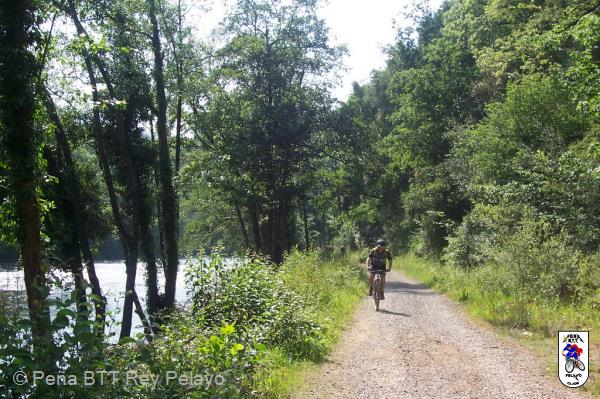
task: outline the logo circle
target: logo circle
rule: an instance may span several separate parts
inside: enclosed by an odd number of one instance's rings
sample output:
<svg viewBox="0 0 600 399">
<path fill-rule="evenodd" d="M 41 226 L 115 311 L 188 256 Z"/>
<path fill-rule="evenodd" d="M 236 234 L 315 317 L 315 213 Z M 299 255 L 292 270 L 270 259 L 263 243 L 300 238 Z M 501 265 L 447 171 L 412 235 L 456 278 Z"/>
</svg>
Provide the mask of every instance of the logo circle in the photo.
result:
<svg viewBox="0 0 600 399">
<path fill-rule="evenodd" d="M 24 385 L 28 383 L 28 377 L 26 373 L 22 370 L 17 370 L 13 375 L 13 381 L 16 385 L 20 385 L 20 386 Z"/>
</svg>

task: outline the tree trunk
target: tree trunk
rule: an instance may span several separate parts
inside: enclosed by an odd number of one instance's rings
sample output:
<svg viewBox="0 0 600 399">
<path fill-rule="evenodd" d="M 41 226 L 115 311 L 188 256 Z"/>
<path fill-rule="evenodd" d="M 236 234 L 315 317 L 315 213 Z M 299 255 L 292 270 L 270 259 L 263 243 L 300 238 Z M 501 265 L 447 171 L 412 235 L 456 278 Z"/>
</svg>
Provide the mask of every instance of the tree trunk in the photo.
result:
<svg viewBox="0 0 600 399">
<path fill-rule="evenodd" d="M 73 217 L 77 239 L 77 248 L 81 250 L 92 291 L 92 294 L 96 297 L 94 300 L 96 327 L 96 333 L 100 335 L 104 333 L 106 299 L 102 294 L 100 283 L 96 274 L 95 265 L 89 242 L 87 231 L 87 219 L 85 215 L 85 205 L 83 202 L 81 194 L 82 193 L 81 184 L 73 159 L 67 135 L 54 103 L 50 94 L 43 86 L 44 100 L 49 117 L 55 126 L 55 138 L 63 160 L 67 177 L 67 185 L 65 188 L 70 189 L 66 194 L 73 210 Z"/>
<path fill-rule="evenodd" d="M 289 245 L 288 241 L 289 235 L 289 200 L 284 198 L 280 203 L 277 209 L 278 234 L 276 237 L 275 255 L 279 261 L 276 263 L 282 263 L 284 259 L 284 255 L 289 249 Z"/>
<path fill-rule="evenodd" d="M 126 291 L 124 300 L 122 322 L 120 334 L 120 339 L 131 335 L 132 323 L 132 316 L 135 305 L 135 311 L 138 315 L 144 327 L 144 331 L 148 340 L 151 341 L 153 337 L 151 325 L 144 313 L 135 288 L 135 284 L 137 268 L 137 259 L 138 257 L 137 250 L 125 250 L 130 252 L 126 259 L 126 271 L 127 275 L 126 280 Z"/>
<path fill-rule="evenodd" d="M 75 211 L 71 196 L 71 183 L 67 175 L 65 162 L 59 151 L 53 152 L 50 146 L 45 146 L 43 150 L 44 157 L 46 161 L 48 174 L 57 178 L 58 182 L 54 196 L 56 209 L 60 213 L 61 221 L 65 228 L 61 235 L 56 238 L 60 244 L 60 255 L 66 262 L 73 276 L 75 289 L 77 300 L 77 321 L 83 320 L 87 320 L 89 313 L 87 307 L 84 305 L 86 301 L 85 282 L 83 274 L 83 270 L 79 248 L 79 242 L 76 231 L 75 222 Z"/>
<path fill-rule="evenodd" d="M 182 118 L 182 101 L 181 94 L 178 94 L 176 116 L 176 132 L 175 155 L 175 175 L 178 176 L 180 168 L 181 152 L 181 140 Z M 178 84 L 177 85 L 179 88 L 180 84 L 180 78 L 178 75 L 177 80 Z"/>
<path fill-rule="evenodd" d="M 165 249 L 164 238 L 164 229 L 163 224 L 160 198 L 158 197 L 156 201 L 156 207 L 158 226 L 159 238 L 159 242 L 160 256 L 164 274 L 167 275 L 167 265 Z M 158 162 L 153 163 L 154 180 L 157 188 L 160 183 L 159 177 L 158 166 Z M 155 152 L 157 147 L 155 140 L 153 124 L 153 118 L 150 122 L 150 127 L 152 146 Z"/>
<path fill-rule="evenodd" d="M 157 310 L 160 303 L 158 293 L 157 274 L 153 240 L 150 228 L 149 216 L 147 211 L 138 177 L 137 169 L 132 157 L 130 148 L 131 144 L 125 126 L 125 119 L 122 111 L 119 107 L 115 107 L 117 134 L 123 170 L 126 177 L 128 195 L 132 203 L 132 230 L 130 235 L 134 237 L 127 246 L 131 248 L 139 242 L 139 237 L 142 237 L 142 253 L 147 266 L 147 290 L 149 311 L 153 313 Z M 85 57 L 89 62 L 93 61 L 99 69 L 110 96 L 116 101 L 117 97 L 112 80 L 102 59 L 96 55 L 91 54 L 84 48 Z M 75 23 L 78 34 L 88 36 L 78 18 L 73 0 L 69 0 L 68 5 L 70 14 Z"/>
<path fill-rule="evenodd" d="M 79 249 L 79 243 L 75 231 L 74 231 L 72 236 L 71 245 L 71 252 L 69 262 L 69 264 L 74 281 L 75 291 L 77 294 L 77 320 L 88 320 L 89 314 L 89 310 L 85 305 L 87 301 L 85 287 L 86 286 L 83 271 L 81 256 Z"/>
<path fill-rule="evenodd" d="M 306 198 L 304 195 L 302 198 L 302 214 L 304 226 L 305 240 L 305 251 L 309 251 L 310 249 L 309 237 L 308 222 L 306 206 Z"/>
<path fill-rule="evenodd" d="M 288 221 L 289 215 L 289 200 L 285 199 L 280 201 L 268 211 L 268 216 L 265 222 L 260 227 L 262 243 L 262 251 L 271 257 L 272 262 L 280 264 L 283 260 L 285 251 L 290 250 L 288 236 L 289 225 Z"/>
<path fill-rule="evenodd" d="M 262 248 L 262 244 L 260 232 L 260 226 L 257 206 L 255 202 L 250 202 L 248 205 L 248 211 L 250 215 L 252 227 L 253 237 L 254 238 L 255 250 L 258 252 L 260 252 Z"/>
<path fill-rule="evenodd" d="M 0 123 L 2 127 L 2 145 L 7 155 L 8 175 L 11 192 L 14 196 L 20 252 L 23 269 L 33 336 L 45 338 L 50 319 L 46 299 L 46 277 L 41 265 L 41 225 L 39 204 L 36 192 L 38 184 L 36 180 L 36 156 L 38 149 L 33 122 L 35 103 L 33 87 L 35 78 L 35 61 L 29 50 L 33 39 L 29 32 L 34 23 L 34 2 L 26 0 L 3 0 L 0 6 L 0 16 L 2 56 L 0 78 Z"/>
<path fill-rule="evenodd" d="M 250 249 L 250 244 L 248 236 L 245 225 L 239 206 L 235 204 L 236 213 L 245 242 L 246 247 Z"/>
<path fill-rule="evenodd" d="M 145 214 L 143 215 L 140 228 L 141 232 L 141 247 L 144 259 L 146 262 L 146 273 L 147 295 L 147 307 L 149 315 L 154 316 L 161 307 L 161 303 L 158 288 L 158 274 L 155 256 L 155 249 L 154 238 L 151 233 L 149 221 Z"/>
<path fill-rule="evenodd" d="M 165 92 L 163 65 L 163 59 L 158 24 L 156 16 L 154 0 L 148 0 L 148 11 L 152 26 L 152 44 L 154 55 L 154 76 L 156 88 L 158 110 L 157 121 L 157 131 L 159 147 L 159 162 L 161 203 L 167 259 L 167 272 L 165 278 L 165 307 L 173 308 L 175 300 L 176 280 L 178 269 L 178 251 L 177 200 L 173 184 L 168 143 L 167 114 L 167 104 Z"/>
<path fill-rule="evenodd" d="M 93 108 L 93 129 L 97 152 L 100 165 L 107 188 L 114 221 L 118 231 L 124 250 L 126 258 L 126 268 L 127 276 L 126 287 L 134 287 L 138 253 L 137 244 L 139 240 L 138 233 L 139 225 L 134 223 L 133 231 L 129 231 L 126 226 L 119 205 L 115 189 L 112 175 L 104 142 L 99 109 L 100 100 L 97 87 L 97 79 L 92 65 L 93 57 L 85 47 L 82 50 L 84 60 L 92 88 L 92 99 L 95 105 Z M 133 301 L 130 295 L 127 295 L 125 300 L 121 332 L 121 336 L 129 335 L 131 328 L 132 306 Z M 72 19 L 76 27 L 79 36 L 88 36 L 81 24 L 78 17 L 74 1 L 70 0 L 67 3 L 67 13 Z M 107 81 L 108 76 L 105 76 L 105 83 L 112 89 L 111 81 Z M 121 121 L 119 128 L 123 128 L 122 123 L 121 115 L 117 115 L 117 121 Z M 121 132 L 120 138 L 122 142 L 123 133 L 122 129 L 117 129 Z M 102 66 L 98 65 L 101 70 L 102 72 Z"/>
<path fill-rule="evenodd" d="M 121 329 L 120 334 L 120 338 L 131 336 L 132 320 L 134 298 L 136 274 L 137 270 L 137 251 L 130 248 L 125 248 L 126 256 L 125 264 L 126 268 L 126 276 L 125 295 L 123 309 Z"/>
<path fill-rule="evenodd" d="M 131 293 L 132 299 L 135 306 L 135 311 L 142 323 L 147 340 L 151 342 L 154 338 L 152 325 L 144 313 L 143 308 L 140 301 L 136 291 L 134 289 Z"/>
</svg>

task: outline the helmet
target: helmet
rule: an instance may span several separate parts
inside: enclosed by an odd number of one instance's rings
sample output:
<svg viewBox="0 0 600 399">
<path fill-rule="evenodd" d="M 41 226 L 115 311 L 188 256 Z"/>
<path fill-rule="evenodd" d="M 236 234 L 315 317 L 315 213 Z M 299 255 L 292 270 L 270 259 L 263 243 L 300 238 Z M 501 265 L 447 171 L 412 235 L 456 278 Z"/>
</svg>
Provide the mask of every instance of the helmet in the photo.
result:
<svg viewBox="0 0 600 399">
<path fill-rule="evenodd" d="M 382 239 L 378 239 L 377 241 L 377 245 L 385 246 L 386 244 L 386 242 Z"/>
</svg>

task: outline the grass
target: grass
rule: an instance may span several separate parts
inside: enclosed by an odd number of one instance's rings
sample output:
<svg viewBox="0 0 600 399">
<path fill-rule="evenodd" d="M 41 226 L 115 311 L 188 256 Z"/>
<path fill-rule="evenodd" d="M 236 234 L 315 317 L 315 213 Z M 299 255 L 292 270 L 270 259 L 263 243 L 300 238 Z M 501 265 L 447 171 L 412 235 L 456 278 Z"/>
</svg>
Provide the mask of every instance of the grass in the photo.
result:
<svg viewBox="0 0 600 399">
<path fill-rule="evenodd" d="M 510 276 L 507 271 L 487 266 L 468 271 L 453 268 L 409 254 L 397 258 L 394 264 L 408 275 L 423 282 L 437 291 L 462 304 L 466 311 L 477 320 L 484 321 L 496 327 L 496 331 L 515 337 L 520 343 L 532 350 L 544 359 L 548 374 L 556 378 L 557 373 L 556 350 L 556 337 L 558 331 L 590 331 L 590 372 L 588 381 L 582 389 L 591 393 L 596 397 L 600 397 L 600 313 L 594 300 L 584 301 L 580 304 L 558 303 L 550 303 L 533 298 L 516 296 L 510 288 Z"/>
<path fill-rule="evenodd" d="M 359 268 L 360 257 L 356 252 L 343 257 L 324 259 L 314 252 L 308 253 L 295 252 L 290 255 L 283 264 L 281 271 L 285 284 L 303 297 L 317 322 L 323 326 L 325 350 L 324 356 L 332 349 L 340 337 L 358 304 L 363 297 L 367 287 L 365 272 Z M 288 398 L 292 392 L 306 388 L 308 374 L 319 364 L 308 361 L 294 361 L 285 356 L 281 351 L 275 350 L 268 355 L 266 367 L 258 374 L 256 387 L 262 398 Z"/>
</svg>

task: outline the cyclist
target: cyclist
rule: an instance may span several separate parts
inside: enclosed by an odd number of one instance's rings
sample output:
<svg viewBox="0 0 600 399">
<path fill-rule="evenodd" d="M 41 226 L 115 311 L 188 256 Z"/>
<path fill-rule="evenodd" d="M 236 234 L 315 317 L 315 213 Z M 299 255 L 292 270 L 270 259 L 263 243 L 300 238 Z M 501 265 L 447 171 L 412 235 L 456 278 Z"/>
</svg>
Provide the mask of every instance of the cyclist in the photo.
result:
<svg viewBox="0 0 600 399">
<path fill-rule="evenodd" d="M 563 356 L 566 356 L 567 359 L 572 358 L 573 358 L 577 361 L 583 351 L 583 349 L 578 347 L 576 344 L 567 343 L 567 345 L 563 348 L 562 353 Z"/>
<path fill-rule="evenodd" d="M 381 299 L 385 299 L 384 295 L 385 281 L 385 272 L 390 272 L 392 265 L 392 256 L 389 250 L 386 249 L 386 242 L 380 238 L 377 242 L 377 246 L 371 250 L 368 257 L 367 266 L 370 272 L 369 281 L 369 296 L 373 295 L 373 286 L 375 274 L 375 271 L 385 271 L 382 274 Z M 386 259 L 389 261 L 387 271 L 386 268 Z"/>
</svg>

